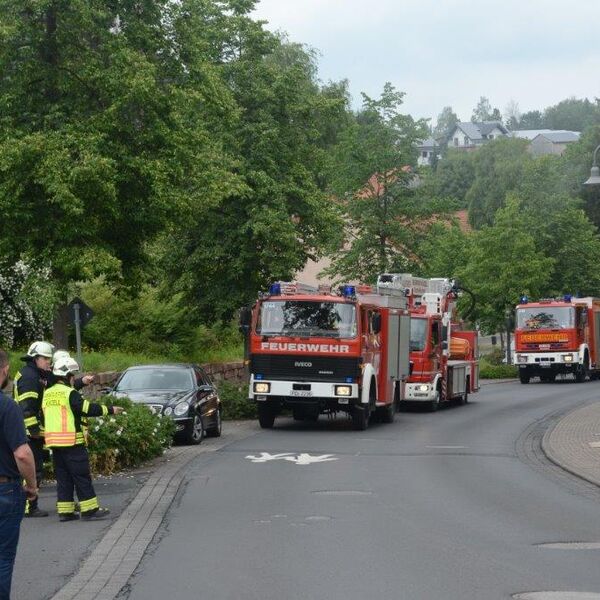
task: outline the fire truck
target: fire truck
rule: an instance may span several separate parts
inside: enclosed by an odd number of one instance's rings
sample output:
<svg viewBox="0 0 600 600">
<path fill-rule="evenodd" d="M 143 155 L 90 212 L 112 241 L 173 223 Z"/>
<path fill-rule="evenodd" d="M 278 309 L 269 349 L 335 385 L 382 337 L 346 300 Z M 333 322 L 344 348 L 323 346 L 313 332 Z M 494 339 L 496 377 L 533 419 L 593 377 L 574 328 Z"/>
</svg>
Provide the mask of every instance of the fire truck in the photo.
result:
<svg viewBox="0 0 600 600">
<path fill-rule="evenodd" d="M 588 297 L 584 298 L 574 298 L 569 295 L 556 299 L 545 299 L 530 303 L 527 297 L 521 298 L 521 302 L 516 308 L 515 345 L 513 355 L 513 363 L 518 366 L 521 384 L 528 384 L 532 377 L 539 377 L 542 382 L 553 382 L 558 374 L 572 374 L 576 382 L 584 382 L 588 377 L 596 379 L 600 372 L 598 357 L 600 341 L 600 299 Z"/>
<path fill-rule="evenodd" d="M 376 416 L 386 423 L 393 422 L 403 383 L 409 372 L 409 351 L 410 317 L 404 292 L 385 286 L 379 287 L 342 285 L 336 293 L 327 287 L 315 288 L 297 283 L 277 282 L 270 286 L 269 292 L 261 295 L 252 309 L 243 310 L 240 316 L 242 328 L 247 330 L 247 350 L 250 375 L 249 399 L 257 404 L 258 418 L 261 428 L 272 428 L 276 417 L 285 409 L 290 409 L 295 420 L 316 421 L 321 414 L 347 413 L 351 417 L 354 429 L 365 430 L 371 417 Z"/>
<path fill-rule="evenodd" d="M 435 411 L 445 402 L 457 401 L 461 403 L 468 403 L 469 394 L 479 391 L 478 336 L 478 331 L 463 330 L 456 314 L 456 303 L 459 293 L 459 288 L 453 280 L 441 278 L 425 279 L 406 274 L 390 274 L 382 277 L 405 289 L 411 316 L 410 341 L 410 351 L 411 373 L 404 387 L 401 399 L 403 403 L 424 403 L 430 410 Z"/>
</svg>

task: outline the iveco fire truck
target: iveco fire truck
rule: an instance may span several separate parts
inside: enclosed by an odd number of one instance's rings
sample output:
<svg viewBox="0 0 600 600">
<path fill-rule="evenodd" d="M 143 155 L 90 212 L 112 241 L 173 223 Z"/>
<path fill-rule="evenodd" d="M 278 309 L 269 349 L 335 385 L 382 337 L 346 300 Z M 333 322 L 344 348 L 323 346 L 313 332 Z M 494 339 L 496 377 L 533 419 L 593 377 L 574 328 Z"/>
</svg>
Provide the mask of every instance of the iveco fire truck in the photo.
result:
<svg viewBox="0 0 600 600">
<path fill-rule="evenodd" d="M 394 281 L 394 285 L 405 289 L 405 294 L 408 300 L 411 317 L 410 342 L 410 357 L 412 372 L 405 385 L 401 400 L 405 402 L 414 402 L 425 403 L 431 411 L 437 410 L 441 403 L 453 401 L 467 403 L 469 394 L 479 390 L 478 332 L 463 330 L 456 316 L 456 302 L 459 290 L 454 281 L 440 278 L 426 279 L 415 277 L 409 274 L 389 274 L 382 277 L 389 281 Z"/>
<path fill-rule="evenodd" d="M 539 377 L 542 382 L 553 382 L 558 374 L 572 374 L 576 382 L 584 382 L 588 376 L 596 378 L 600 372 L 600 367 L 598 355 L 600 340 L 600 299 L 588 297 L 584 298 L 572 298 L 570 294 L 558 299 L 547 299 L 531 302 L 524 296 L 516 309 L 515 346 L 513 361 L 519 368 L 520 383 L 527 384 L 532 377 Z"/>
<path fill-rule="evenodd" d="M 409 373 L 409 342 L 410 320 L 406 299 L 402 291 L 383 286 L 379 289 L 368 286 L 341 286 L 337 293 L 326 287 L 314 288 L 297 283 L 279 282 L 271 285 L 269 292 L 261 296 L 251 311 L 242 311 L 242 327 L 248 328 L 248 353 L 250 376 L 249 399 L 256 402 L 260 427 L 271 428 L 277 415 L 284 409 L 291 409 L 294 419 L 314 421 L 323 413 L 334 414 L 341 411 L 350 414 L 355 430 L 367 429 L 370 417 L 377 413 L 384 422 L 393 422 L 402 383 Z"/>
</svg>

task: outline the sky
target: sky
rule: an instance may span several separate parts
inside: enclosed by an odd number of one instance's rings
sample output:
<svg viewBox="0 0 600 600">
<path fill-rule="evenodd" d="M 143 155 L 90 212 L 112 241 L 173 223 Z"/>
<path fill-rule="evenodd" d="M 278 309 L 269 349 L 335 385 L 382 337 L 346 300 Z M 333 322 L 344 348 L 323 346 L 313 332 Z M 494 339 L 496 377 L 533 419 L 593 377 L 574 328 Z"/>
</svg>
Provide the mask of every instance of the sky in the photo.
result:
<svg viewBox="0 0 600 600">
<path fill-rule="evenodd" d="M 436 118 L 443 106 L 452 106 L 461 120 L 469 120 L 480 96 L 486 96 L 503 114 L 510 100 L 517 102 L 521 112 L 544 108 L 569 97 L 590 98 L 600 97 L 600 0 L 261 0 L 255 12 L 256 17 L 268 21 L 268 29 L 287 32 L 291 41 L 306 44 L 320 51 L 319 76 L 322 81 L 349 79 L 354 107 L 360 106 L 362 91 L 377 98 L 387 80 L 406 94 L 404 110 L 415 117 Z"/>
</svg>

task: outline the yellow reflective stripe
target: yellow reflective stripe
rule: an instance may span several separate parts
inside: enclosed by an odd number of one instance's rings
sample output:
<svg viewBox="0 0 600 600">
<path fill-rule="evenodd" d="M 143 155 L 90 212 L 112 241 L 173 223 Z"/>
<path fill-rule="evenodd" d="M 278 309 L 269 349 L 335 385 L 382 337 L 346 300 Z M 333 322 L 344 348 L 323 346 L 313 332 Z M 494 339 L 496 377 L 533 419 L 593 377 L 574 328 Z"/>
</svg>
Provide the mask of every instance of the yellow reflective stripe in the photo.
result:
<svg viewBox="0 0 600 600">
<path fill-rule="evenodd" d="M 107 416 L 109 414 L 107 406 L 102 405 L 102 416 Z"/>
<path fill-rule="evenodd" d="M 85 442 L 85 440 L 83 432 L 77 432 L 76 437 L 76 444 L 83 443 Z"/>
<path fill-rule="evenodd" d="M 17 401 L 20 402 L 30 398 L 37 399 L 38 399 L 39 395 L 38 392 L 32 391 L 30 392 L 26 392 L 22 394 L 18 394 L 17 397 Z"/>
<path fill-rule="evenodd" d="M 75 502 L 62 502 L 58 501 L 56 505 L 58 514 L 67 514 L 74 513 L 75 509 Z"/>
<path fill-rule="evenodd" d="M 97 497 L 93 497 L 93 498 L 86 500 L 81 500 L 80 503 L 80 509 L 81 513 L 93 510 L 99 508 L 99 505 Z"/>
<path fill-rule="evenodd" d="M 24 419 L 25 426 L 29 428 L 38 425 L 39 422 L 37 417 L 36 416 L 32 416 Z"/>
<path fill-rule="evenodd" d="M 83 403 L 82 408 L 82 412 L 86 414 L 89 412 L 90 404 L 91 403 L 87 400 L 84 400 Z"/>
</svg>

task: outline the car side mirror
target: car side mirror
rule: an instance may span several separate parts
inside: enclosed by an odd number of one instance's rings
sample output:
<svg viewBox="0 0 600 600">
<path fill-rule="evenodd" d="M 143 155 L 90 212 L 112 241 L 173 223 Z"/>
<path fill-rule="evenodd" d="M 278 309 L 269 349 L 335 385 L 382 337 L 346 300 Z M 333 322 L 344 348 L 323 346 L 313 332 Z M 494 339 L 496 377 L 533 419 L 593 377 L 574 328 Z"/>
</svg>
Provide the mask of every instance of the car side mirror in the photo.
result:
<svg viewBox="0 0 600 600">
<path fill-rule="evenodd" d="M 245 328 L 251 326 L 252 316 L 252 312 L 250 308 L 246 307 L 242 307 L 239 312 L 239 321 L 240 327 Z"/>
</svg>

